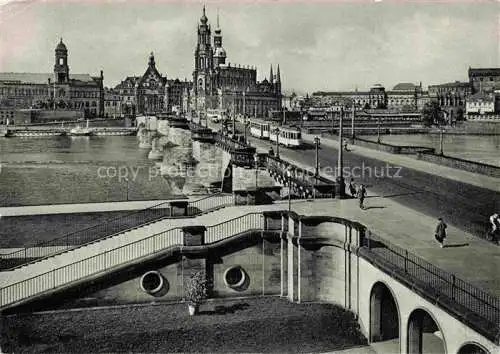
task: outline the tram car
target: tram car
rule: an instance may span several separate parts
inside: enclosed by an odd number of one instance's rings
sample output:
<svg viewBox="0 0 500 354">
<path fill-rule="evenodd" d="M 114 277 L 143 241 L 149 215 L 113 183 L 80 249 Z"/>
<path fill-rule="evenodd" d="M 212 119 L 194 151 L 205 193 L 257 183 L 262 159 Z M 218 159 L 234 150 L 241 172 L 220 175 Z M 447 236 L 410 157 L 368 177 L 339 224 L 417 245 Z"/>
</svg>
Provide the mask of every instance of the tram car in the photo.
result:
<svg viewBox="0 0 500 354">
<path fill-rule="evenodd" d="M 250 133 L 251 135 L 260 139 L 269 139 L 270 135 L 270 126 L 269 122 L 262 121 L 262 120 L 253 119 L 251 120 L 250 121 Z"/>
<path fill-rule="evenodd" d="M 272 124 L 268 127 L 270 128 L 269 135 L 269 140 L 275 142 L 278 140 L 279 144 L 287 147 L 294 148 L 301 146 L 302 144 L 301 130 L 295 127 L 281 126 Z M 279 131 L 278 136 L 275 131 L 277 127 Z"/>
</svg>

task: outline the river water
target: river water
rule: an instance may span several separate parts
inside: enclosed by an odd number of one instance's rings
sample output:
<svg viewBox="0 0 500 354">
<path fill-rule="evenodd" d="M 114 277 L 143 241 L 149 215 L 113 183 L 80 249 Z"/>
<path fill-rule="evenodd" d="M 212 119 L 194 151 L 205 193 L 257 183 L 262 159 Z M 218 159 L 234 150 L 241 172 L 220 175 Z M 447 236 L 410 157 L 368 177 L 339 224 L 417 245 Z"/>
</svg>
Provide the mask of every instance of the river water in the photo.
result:
<svg viewBox="0 0 500 354">
<path fill-rule="evenodd" d="M 500 166 L 500 135 L 481 136 L 477 135 L 450 135 L 444 134 L 443 139 L 443 153 L 447 155 L 464 159 L 493 165 Z M 439 134 L 410 134 L 406 135 L 381 135 L 381 142 L 396 145 L 413 145 L 433 147 L 439 153 L 440 145 L 440 139 Z M 363 138 L 376 141 L 377 137 L 372 135 L 363 137 Z"/>
<path fill-rule="evenodd" d="M 85 137 L 8 138 L 0 138 L 0 206 L 31 205 L 67 203 L 78 203 L 129 200 L 162 199 L 195 191 L 193 185 L 189 185 L 185 176 L 179 173 L 174 176 L 162 176 L 156 163 L 148 159 L 149 149 L 139 149 L 137 137 L 131 136 Z M 165 162 L 174 161 L 182 161 L 192 148 L 190 140 L 183 146 L 176 145 L 165 148 Z"/>
</svg>

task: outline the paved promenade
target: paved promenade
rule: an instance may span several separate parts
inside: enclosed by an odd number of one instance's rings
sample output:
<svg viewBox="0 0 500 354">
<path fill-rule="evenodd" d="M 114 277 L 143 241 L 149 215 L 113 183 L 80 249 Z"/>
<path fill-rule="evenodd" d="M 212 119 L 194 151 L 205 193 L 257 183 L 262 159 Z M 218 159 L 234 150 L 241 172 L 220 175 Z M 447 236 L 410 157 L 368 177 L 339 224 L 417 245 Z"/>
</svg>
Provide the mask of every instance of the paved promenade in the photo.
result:
<svg viewBox="0 0 500 354">
<path fill-rule="evenodd" d="M 418 213 L 388 198 L 372 197 L 366 199 L 367 210 L 360 210 L 356 200 L 321 200 L 311 201 L 301 200 L 293 201 L 292 208 L 295 212 L 305 215 L 325 215 L 338 216 L 358 221 L 383 238 L 401 247 L 405 248 L 431 263 L 496 296 L 500 296 L 500 278 L 497 273 L 500 268 L 500 248 L 452 226 L 448 227 L 447 247 L 442 249 L 438 247 L 433 236 L 437 220 L 426 215 Z M 67 260 L 60 259 L 53 266 L 60 266 L 67 262 L 73 262 L 124 244 L 128 241 L 134 241 L 175 227 L 191 225 L 201 225 L 210 226 L 252 212 L 267 210 L 287 210 L 288 201 L 281 201 L 272 205 L 230 207 L 191 219 L 164 220 L 154 224 L 139 232 L 133 232 L 124 237 L 120 235 L 70 253 Z M 25 267 L 23 272 L 0 272 L 0 286 L 4 286 L 49 270 L 37 264 L 36 267 Z"/>
<path fill-rule="evenodd" d="M 435 164 L 417 159 L 411 155 L 393 154 L 363 147 L 356 145 L 349 144 L 348 147 L 351 153 L 384 161 L 391 164 L 413 169 L 423 172 L 446 177 L 446 178 L 470 184 L 475 186 L 489 189 L 493 191 L 500 192 L 500 182 L 498 178 L 491 177 Z M 338 140 L 322 136 L 320 143 L 332 148 L 338 149 L 339 144 Z M 307 134 L 303 134 L 303 139 L 308 142 L 313 143 L 315 135 Z"/>
<path fill-rule="evenodd" d="M 179 197 L 170 199 L 160 200 L 136 201 L 111 202 L 97 203 L 64 204 L 28 206 L 10 207 L 0 207 L 0 216 L 40 215 L 51 214 L 79 213 L 94 212 L 128 211 L 140 210 L 171 201 L 181 200 L 188 201 L 195 201 L 206 197 L 209 195 L 201 195 L 197 196 L 191 196 L 184 198 Z"/>
</svg>

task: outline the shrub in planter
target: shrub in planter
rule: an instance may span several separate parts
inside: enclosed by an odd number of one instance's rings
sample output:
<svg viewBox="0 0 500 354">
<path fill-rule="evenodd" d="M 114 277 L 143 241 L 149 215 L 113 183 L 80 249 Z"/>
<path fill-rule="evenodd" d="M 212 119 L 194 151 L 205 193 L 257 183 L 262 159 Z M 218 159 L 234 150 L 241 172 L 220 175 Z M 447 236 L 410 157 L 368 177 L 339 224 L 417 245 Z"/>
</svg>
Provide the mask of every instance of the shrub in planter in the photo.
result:
<svg viewBox="0 0 500 354">
<path fill-rule="evenodd" d="M 198 272 L 193 274 L 186 284 L 185 300 L 188 302 L 189 311 L 190 315 L 195 315 L 200 305 L 206 300 L 207 296 L 207 281 L 205 280 L 205 276 L 203 272 Z"/>
</svg>

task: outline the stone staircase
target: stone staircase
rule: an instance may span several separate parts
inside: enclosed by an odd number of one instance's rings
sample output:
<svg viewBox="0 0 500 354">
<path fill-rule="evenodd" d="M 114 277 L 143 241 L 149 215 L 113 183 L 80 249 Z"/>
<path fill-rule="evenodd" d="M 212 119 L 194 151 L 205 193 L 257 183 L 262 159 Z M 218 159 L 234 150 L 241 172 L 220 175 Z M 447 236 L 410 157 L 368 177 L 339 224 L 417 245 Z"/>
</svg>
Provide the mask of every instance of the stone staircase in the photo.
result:
<svg viewBox="0 0 500 354">
<path fill-rule="evenodd" d="M 171 205 L 172 202 L 162 203 L 150 208 L 131 213 L 120 218 L 106 221 L 105 223 L 86 229 L 77 231 L 68 235 L 27 247 L 8 254 L 4 254 L 0 255 L 0 269 L 7 270 L 15 269 L 31 263 L 38 262 L 48 257 L 63 253 L 73 249 L 111 238 L 119 237 L 125 234 L 143 233 L 150 234 L 155 230 L 165 230 L 165 226 L 169 220 L 184 220 L 189 217 L 206 214 L 229 206 L 234 205 L 234 196 L 219 194 L 201 198 L 201 199 L 189 202 L 187 206 L 188 216 L 173 216 L 165 212 L 166 205 Z"/>
<path fill-rule="evenodd" d="M 203 225 L 207 227 L 206 242 L 212 243 L 249 230 L 263 228 L 263 218 L 261 212 L 265 210 L 281 209 L 280 205 L 262 206 L 230 207 L 187 219 L 166 219 L 112 236 L 83 246 L 62 252 L 12 270 L 0 273 L 0 308 L 20 303 L 28 299 L 67 287 L 91 277 L 102 274 L 155 255 L 173 246 L 181 246 L 183 242 L 182 227 L 193 225 Z"/>
</svg>

